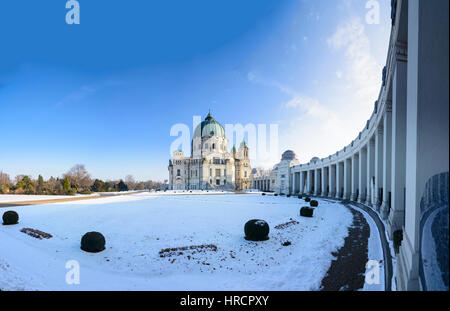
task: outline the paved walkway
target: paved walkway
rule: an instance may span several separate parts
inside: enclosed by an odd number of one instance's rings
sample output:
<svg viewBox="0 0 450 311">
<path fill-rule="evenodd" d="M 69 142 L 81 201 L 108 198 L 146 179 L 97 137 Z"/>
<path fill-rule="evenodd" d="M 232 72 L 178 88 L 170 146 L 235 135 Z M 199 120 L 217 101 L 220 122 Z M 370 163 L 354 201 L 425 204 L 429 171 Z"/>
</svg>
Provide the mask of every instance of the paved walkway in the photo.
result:
<svg viewBox="0 0 450 311">
<path fill-rule="evenodd" d="M 321 283 L 320 291 L 355 291 L 364 288 L 366 264 L 368 261 L 368 242 L 370 234 L 370 227 L 362 213 L 357 209 L 348 204 L 344 206 L 349 209 L 353 216 L 353 222 L 349 229 L 349 235 L 345 238 L 344 245 L 336 252 L 331 254 L 336 257 L 332 262 L 331 265 Z"/>
<path fill-rule="evenodd" d="M 12 207 L 32 205 L 45 204 L 58 203 L 62 203 L 66 202 L 86 200 L 104 198 L 102 197 L 107 197 L 127 195 L 138 193 L 139 192 L 126 192 L 122 193 L 99 193 L 99 195 L 94 195 L 78 196 L 63 198 L 54 199 L 40 200 L 20 201 L 0 203 L 0 208 Z"/>
<path fill-rule="evenodd" d="M 347 200 L 338 199 L 325 197 L 315 196 L 315 197 L 329 201 L 340 202 L 345 205 L 351 205 L 352 207 L 360 209 L 366 212 L 374 221 L 378 229 L 382 246 L 383 252 L 383 260 L 385 264 L 385 291 L 391 291 L 392 289 L 393 266 L 392 261 L 392 257 L 388 241 L 387 241 L 385 228 L 384 224 L 381 220 L 378 213 L 371 208 L 363 204 Z M 311 198 L 314 196 L 310 196 Z"/>
</svg>

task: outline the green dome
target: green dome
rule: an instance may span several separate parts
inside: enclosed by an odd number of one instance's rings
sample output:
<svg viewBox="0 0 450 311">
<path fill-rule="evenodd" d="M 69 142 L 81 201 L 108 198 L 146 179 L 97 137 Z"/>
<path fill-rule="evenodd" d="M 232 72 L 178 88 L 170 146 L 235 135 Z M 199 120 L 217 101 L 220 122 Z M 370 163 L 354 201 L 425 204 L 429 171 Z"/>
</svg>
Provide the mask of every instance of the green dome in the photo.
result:
<svg viewBox="0 0 450 311">
<path fill-rule="evenodd" d="M 209 112 L 208 114 L 204 121 L 199 124 L 196 128 L 194 132 L 194 137 L 217 136 L 221 136 L 219 137 L 225 138 L 225 131 L 221 124 L 214 120 L 214 119 Z"/>
</svg>

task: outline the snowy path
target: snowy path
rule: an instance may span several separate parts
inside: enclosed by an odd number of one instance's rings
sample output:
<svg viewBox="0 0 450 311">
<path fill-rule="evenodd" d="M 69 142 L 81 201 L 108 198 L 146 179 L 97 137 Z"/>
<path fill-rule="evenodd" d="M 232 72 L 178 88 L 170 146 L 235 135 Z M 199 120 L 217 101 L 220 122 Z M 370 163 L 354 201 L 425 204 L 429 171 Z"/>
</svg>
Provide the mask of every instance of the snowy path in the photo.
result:
<svg viewBox="0 0 450 311">
<path fill-rule="evenodd" d="M 0 194 L 0 206 L 5 205 L 9 203 L 13 204 L 21 202 L 33 202 L 53 200 L 62 200 L 78 198 L 85 197 L 89 197 L 93 195 L 77 195 L 73 196 L 67 195 L 24 195 Z"/>
<path fill-rule="evenodd" d="M 254 194 L 194 195 L 158 195 L 141 193 L 130 195 L 95 199 L 82 201 L 10 208 L 20 213 L 20 224 L 11 226 L 0 226 L 0 288 L 6 290 L 24 289 L 51 290 L 317 290 L 333 259 L 332 253 L 342 247 L 352 221 L 352 214 L 341 204 L 320 200 L 313 219 L 298 216 L 300 207 L 305 204 L 303 200 Z M 246 221 L 255 218 L 265 219 L 270 224 L 270 240 L 256 243 L 244 240 L 243 227 Z M 95 254 L 85 253 L 79 249 L 81 236 L 87 231 L 100 231 L 105 235 L 107 243 L 105 251 Z M 159 257 L 160 249 L 204 244 L 215 244 L 218 251 L 186 252 L 169 257 Z M 66 285 L 65 277 L 68 270 L 65 266 L 68 260 L 77 260 L 80 265 L 80 285 Z M 20 232 L 23 227 L 38 229 L 53 235 L 51 239 L 38 240 Z M 280 229 L 274 227 L 292 220 L 300 222 Z M 281 246 L 286 241 L 292 242 L 291 246 Z"/>
<path fill-rule="evenodd" d="M 368 259 L 371 261 L 377 261 L 381 264 L 378 265 L 380 277 L 379 283 L 375 284 L 370 284 L 364 283 L 363 291 L 388 291 L 395 290 L 395 284 L 393 281 L 394 276 L 393 265 L 395 262 L 395 257 L 392 257 L 393 251 L 392 245 L 388 240 L 384 222 L 380 218 L 378 213 L 371 208 L 363 204 L 340 199 L 332 199 L 325 197 L 314 197 L 314 199 L 320 199 L 326 202 L 348 204 L 353 208 L 362 213 L 370 228 L 370 235 L 368 241 Z M 366 268 L 366 274 L 371 271 L 373 271 L 373 267 Z"/>
<path fill-rule="evenodd" d="M 354 207 L 359 209 L 364 215 L 370 226 L 371 234 L 369 240 L 369 260 L 376 260 L 382 263 L 380 266 L 380 275 L 384 276 L 380 279 L 380 284 L 375 284 L 371 285 L 365 284 L 364 290 L 380 290 L 391 291 L 392 289 L 393 267 L 391 251 L 386 232 L 385 227 L 378 215 L 373 209 L 362 204 L 351 202 L 350 204 Z"/>
</svg>

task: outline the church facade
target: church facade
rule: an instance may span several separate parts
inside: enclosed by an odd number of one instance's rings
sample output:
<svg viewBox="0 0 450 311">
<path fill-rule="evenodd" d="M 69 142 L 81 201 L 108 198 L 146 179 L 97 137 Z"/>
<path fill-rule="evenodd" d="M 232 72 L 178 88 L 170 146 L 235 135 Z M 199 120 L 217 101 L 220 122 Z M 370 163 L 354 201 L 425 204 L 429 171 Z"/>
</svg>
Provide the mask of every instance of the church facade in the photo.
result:
<svg viewBox="0 0 450 311">
<path fill-rule="evenodd" d="M 173 153 L 173 159 L 169 160 L 169 190 L 245 190 L 251 188 L 251 169 L 249 157 L 249 148 L 244 140 L 237 150 L 234 145 L 230 153 L 228 150 L 228 143 L 223 126 L 213 118 L 210 112 L 205 119 L 195 129 L 191 147 L 191 155 L 187 158 L 182 151 L 178 150 Z"/>
</svg>

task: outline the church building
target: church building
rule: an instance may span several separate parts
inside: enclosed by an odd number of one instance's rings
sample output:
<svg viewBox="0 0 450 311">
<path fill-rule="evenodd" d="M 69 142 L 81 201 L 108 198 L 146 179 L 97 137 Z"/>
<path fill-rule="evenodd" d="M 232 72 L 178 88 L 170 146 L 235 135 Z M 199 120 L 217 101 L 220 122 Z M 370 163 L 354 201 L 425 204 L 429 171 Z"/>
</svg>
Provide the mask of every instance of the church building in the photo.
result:
<svg viewBox="0 0 450 311">
<path fill-rule="evenodd" d="M 251 169 L 249 157 L 249 149 L 247 144 L 244 140 L 240 145 L 238 149 L 234 146 L 229 153 L 228 148 L 228 143 L 223 126 L 218 122 L 208 113 L 207 117 L 196 127 L 192 141 L 191 152 L 190 157 L 186 157 L 182 151 L 178 150 L 173 153 L 173 159 L 169 161 L 169 190 L 176 190 L 245 190 L 251 188 Z"/>
</svg>

